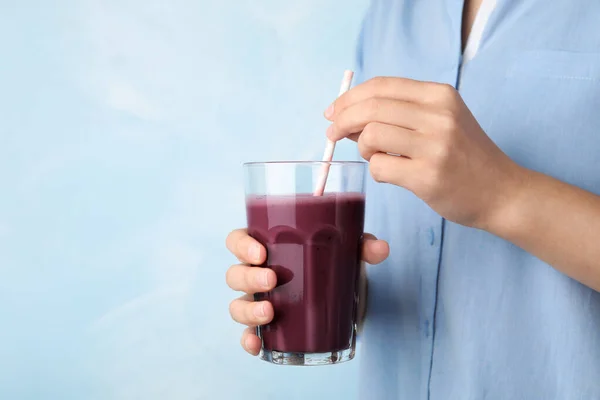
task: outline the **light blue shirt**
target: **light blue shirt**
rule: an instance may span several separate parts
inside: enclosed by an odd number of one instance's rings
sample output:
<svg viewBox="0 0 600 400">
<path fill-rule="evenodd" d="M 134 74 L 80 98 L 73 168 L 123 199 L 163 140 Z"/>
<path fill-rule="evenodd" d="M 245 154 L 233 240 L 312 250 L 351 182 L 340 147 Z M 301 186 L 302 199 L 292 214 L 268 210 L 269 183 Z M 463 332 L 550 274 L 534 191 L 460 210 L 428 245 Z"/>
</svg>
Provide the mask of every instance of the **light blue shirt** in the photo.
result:
<svg viewBox="0 0 600 400">
<path fill-rule="evenodd" d="M 527 399 L 600 399 L 600 294 L 569 278 L 527 252 L 491 234 L 445 221 L 405 188 L 372 182 L 368 184 L 367 229 L 390 243 L 391 255 L 384 264 L 369 268 L 369 301 L 361 348 L 361 399 L 426 399 L 438 400 Z M 600 195 L 600 2 L 564 0 L 499 0 L 483 31 L 477 55 L 463 67 L 459 91 L 486 133 L 517 163 Z M 463 0 L 374 0 L 364 22 L 358 49 L 358 81 L 363 81 L 375 76 L 398 76 L 458 85 L 461 57 L 461 24 Z"/>
</svg>

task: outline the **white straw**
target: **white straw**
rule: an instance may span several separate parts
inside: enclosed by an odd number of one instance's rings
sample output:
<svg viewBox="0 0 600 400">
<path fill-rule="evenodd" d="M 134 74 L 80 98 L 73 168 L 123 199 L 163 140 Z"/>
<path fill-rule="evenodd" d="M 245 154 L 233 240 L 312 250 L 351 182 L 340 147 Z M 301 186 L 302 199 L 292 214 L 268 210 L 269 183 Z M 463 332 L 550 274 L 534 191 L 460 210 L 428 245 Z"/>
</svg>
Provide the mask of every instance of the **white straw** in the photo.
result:
<svg viewBox="0 0 600 400">
<path fill-rule="evenodd" d="M 324 155 L 322 161 L 323 161 L 323 165 L 316 188 L 314 194 L 316 196 L 322 196 L 324 193 L 330 167 L 330 162 L 332 161 L 335 148 L 335 142 L 328 139 L 326 145 Z M 345 93 L 350 89 L 354 73 L 350 70 L 345 70 L 340 90 L 338 97 Z"/>
</svg>

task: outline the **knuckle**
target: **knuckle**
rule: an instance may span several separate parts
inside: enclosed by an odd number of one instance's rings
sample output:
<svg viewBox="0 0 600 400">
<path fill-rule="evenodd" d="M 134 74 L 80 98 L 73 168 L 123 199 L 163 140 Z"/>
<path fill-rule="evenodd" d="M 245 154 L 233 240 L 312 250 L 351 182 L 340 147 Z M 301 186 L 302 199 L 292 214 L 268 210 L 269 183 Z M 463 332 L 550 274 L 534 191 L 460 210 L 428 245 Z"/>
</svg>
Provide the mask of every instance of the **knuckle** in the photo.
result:
<svg viewBox="0 0 600 400">
<path fill-rule="evenodd" d="M 378 160 L 380 159 L 374 155 L 371 159 L 371 160 L 369 164 L 369 170 L 372 177 L 375 181 L 380 183 L 383 182 L 383 172 L 384 172 L 381 164 Z"/>
<path fill-rule="evenodd" d="M 455 88 L 451 85 L 446 83 L 440 83 L 437 88 L 439 92 L 441 100 L 451 101 L 455 99 L 457 94 L 457 92 Z"/>
<path fill-rule="evenodd" d="M 368 148 L 377 148 L 379 144 L 380 134 L 379 127 L 377 123 L 368 123 L 365 127 L 361 135 L 361 139 L 364 145 Z"/>
<path fill-rule="evenodd" d="M 360 156 L 364 159 L 368 161 L 369 150 L 362 139 L 362 135 L 364 134 L 363 132 L 359 138 L 357 145 Z"/>
<path fill-rule="evenodd" d="M 260 268 L 252 268 L 247 270 L 245 274 L 243 279 L 244 285 L 243 291 L 250 294 L 255 292 L 258 288 L 258 275 L 262 272 Z"/>
<path fill-rule="evenodd" d="M 376 98 L 370 98 L 366 100 L 365 101 L 365 106 L 367 117 L 367 118 L 372 120 L 373 119 L 377 117 L 381 105 L 380 101 Z"/>
<path fill-rule="evenodd" d="M 372 85 L 371 91 L 375 93 L 379 91 L 386 83 L 386 78 L 381 76 L 373 77 L 370 81 L 371 87 Z"/>
<path fill-rule="evenodd" d="M 458 128 L 458 122 L 456 117 L 452 111 L 446 111 L 440 115 L 438 125 L 439 125 L 439 129 L 441 133 L 450 134 L 455 133 Z"/>
<path fill-rule="evenodd" d="M 243 310 L 245 320 L 243 322 L 252 324 L 258 322 L 258 318 L 254 315 L 253 310 L 254 306 L 255 308 L 255 304 L 254 302 L 246 305 Z"/>
</svg>

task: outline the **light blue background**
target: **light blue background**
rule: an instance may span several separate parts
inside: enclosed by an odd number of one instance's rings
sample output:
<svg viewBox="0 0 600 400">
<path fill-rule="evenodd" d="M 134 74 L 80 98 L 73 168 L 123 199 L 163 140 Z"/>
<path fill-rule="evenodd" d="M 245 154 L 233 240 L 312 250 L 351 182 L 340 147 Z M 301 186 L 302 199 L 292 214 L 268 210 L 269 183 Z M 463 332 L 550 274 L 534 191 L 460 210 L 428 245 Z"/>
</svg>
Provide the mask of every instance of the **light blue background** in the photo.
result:
<svg viewBox="0 0 600 400">
<path fill-rule="evenodd" d="M 228 231 L 245 223 L 240 163 L 249 160 L 319 158 L 322 152 L 326 125 L 321 113 L 337 93 L 343 69 L 352 66 L 355 38 L 367 0 L 340 1 L 330 0 L 236 0 L 202 1 L 80 0 L 40 1 L 0 0 L 0 399 L 302 399 L 355 399 L 357 361 L 335 367 L 291 368 L 272 366 L 244 354 L 239 345 L 240 326 L 230 321 L 226 306 L 236 295 L 225 287 L 224 273 L 233 260 L 223 247 Z M 347 144 L 339 150 L 338 159 L 352 153 Z"/>
</svg>

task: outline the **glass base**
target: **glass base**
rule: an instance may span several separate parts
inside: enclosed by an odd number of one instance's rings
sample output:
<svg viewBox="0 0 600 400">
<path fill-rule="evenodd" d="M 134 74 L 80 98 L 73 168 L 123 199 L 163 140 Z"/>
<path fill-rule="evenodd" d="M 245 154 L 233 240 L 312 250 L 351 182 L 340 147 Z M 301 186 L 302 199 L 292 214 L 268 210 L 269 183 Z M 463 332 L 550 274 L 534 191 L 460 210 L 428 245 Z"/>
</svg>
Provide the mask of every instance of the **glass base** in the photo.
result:
<svg viewBox="0 0 600 400">
<path fill-rule="evenodd" d="M 343 350 L 331 352 L 319 353 L 305 353 L 281 352 L 274 350 L 261 349 L 259 356 L 260 359 L 274 364 L 281 365 L 310 366 L 328 365 L 341 363 L 352 360 L 355 355 L 354 345 L 353 347 Z"/>
</svg>

